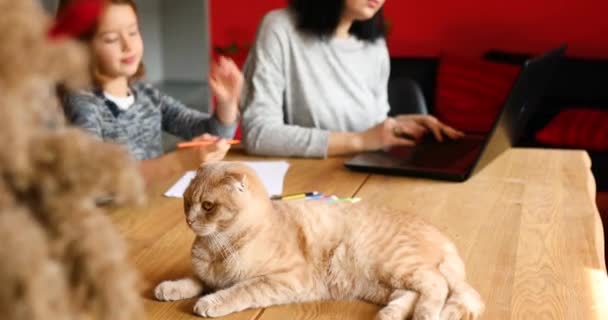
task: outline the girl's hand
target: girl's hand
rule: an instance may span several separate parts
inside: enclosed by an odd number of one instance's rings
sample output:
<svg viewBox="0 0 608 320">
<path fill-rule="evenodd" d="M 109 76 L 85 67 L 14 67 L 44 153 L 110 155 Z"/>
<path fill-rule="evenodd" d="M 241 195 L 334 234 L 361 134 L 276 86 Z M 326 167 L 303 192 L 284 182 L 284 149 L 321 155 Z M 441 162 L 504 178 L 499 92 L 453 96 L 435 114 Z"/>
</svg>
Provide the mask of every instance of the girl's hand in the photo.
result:
<svg viewBox="0 0 608 320">
<path fill-rule="evenodd" d="M 238 101 L 243 87 L 244 79 L 242 74 L 236 65 L 230 58 L 220 57 L 219 62 L 212 65 L 211 72 L 209 78 L 210 87 L 217 100 L 217 105 L 216 114 L 219 120 L 225 124 L 230 124 L 236 121 L 238 113 Z"/>
<path fill-rule="evenodd" d="M 204 134 L 192 140 L 194 141 L 208 141 L 212 140 L 216 142 L 206 146 L 195 148 L 200 162 L 215 162 L 223 160 L 230 148 L 230 145 L 223 139 L 207 134 Z"/>
</svg>

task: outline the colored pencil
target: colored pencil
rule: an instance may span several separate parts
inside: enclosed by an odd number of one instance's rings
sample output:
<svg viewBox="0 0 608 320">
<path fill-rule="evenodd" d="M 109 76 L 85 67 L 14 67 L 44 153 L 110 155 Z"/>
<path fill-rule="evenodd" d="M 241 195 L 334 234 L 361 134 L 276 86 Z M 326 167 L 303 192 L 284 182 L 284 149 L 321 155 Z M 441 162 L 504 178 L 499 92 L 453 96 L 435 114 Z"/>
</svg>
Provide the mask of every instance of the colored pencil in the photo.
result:
<svg viewBox="0 0 608 320">
<path fill-rule="evenodd" d="M 294 200 L 307 198 L 316 197 L 320 195 L 320 193 L 315 191 L 311 192 L 301 193 L 294 194 L 284 195 L 277 195 L 272 197 L 272 200 Z"/>
<path fill-rule="evenodd" d="M 198 141 L 182 142 L 177 144 L 177 148 L 181 148 L 200 147 L 214 144 L 219 140 L 202 140 Z M 241 140 L 226 140 L 227 143 L 231 145 L 239 144 Z"/>
</svg>

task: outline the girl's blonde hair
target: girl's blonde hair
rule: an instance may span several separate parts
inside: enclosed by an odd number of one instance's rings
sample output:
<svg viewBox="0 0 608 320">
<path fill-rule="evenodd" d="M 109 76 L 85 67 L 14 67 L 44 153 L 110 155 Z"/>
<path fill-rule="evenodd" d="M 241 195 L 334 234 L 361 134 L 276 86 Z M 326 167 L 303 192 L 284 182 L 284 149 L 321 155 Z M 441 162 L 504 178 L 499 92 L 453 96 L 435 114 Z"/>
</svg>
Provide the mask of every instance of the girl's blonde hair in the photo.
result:
<svg viewBox="0 0 608 320">
<path fill-rule="evenodd" d="M 137 6 L 133 0 L 105 0 L 103 5 L 129 5 L 134 11 L 139 20 L 139 16 Z M 91 42 L 98 30 L 97 29 L 98 27 L 96 23 L 91 29 L 81 35 L 79 38 L 80 41 L 90 46 Z M 145 76 L 145 67 L 142 60 L 135 74 L 129 78 L 129 83 L 140 79 Z M 59 17 L 69 6 L 69 5 L 78 0 L 60 0 L 58 5 L 57 14 Z M 101 86 L 101 77 L 97 74 L 96 69 L 92 61 L 90 70 L 93 83 L 97 86 Z"/>
</svg>

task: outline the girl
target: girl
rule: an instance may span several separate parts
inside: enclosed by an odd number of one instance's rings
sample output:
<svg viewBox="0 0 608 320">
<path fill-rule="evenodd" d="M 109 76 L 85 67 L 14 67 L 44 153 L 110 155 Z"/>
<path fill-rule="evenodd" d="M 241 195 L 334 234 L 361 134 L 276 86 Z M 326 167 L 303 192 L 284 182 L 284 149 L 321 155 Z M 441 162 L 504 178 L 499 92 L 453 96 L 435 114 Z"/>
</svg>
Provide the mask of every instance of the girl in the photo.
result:
<svg viewBox="0 0 608 320">
<path fill-rule="evenodd" d="M 108 0 L 95 28 L 82 39 L 90 48 L 92 55 L 92 71 L 95 86 L 92 91 L 69 95 L 65 102 L 66 115 L 71 121 L 104 140 L 124 144 L 137 160 L 142 160 L 142 170 L 145 177 L 158 167 L 158 159 L 163 153 L 161 135 L 163 130 L 186 139 L 218 140 L 207 147 L 190 150 L 203 161 L 221 160 L 230 148 L 224 140 L 219 140 L 212 135 L 228 138 L 234 136 L 238 111 L 237 100 L 242 88 L 242 75 L 234 63 L 230 60 L 221 57 L 219 64 L 213 66 L 209 79 L 211 89 L 218 102 L 216 112 L 212 117 L 188 108 L 178 101 L 164 94 L 150 85 L 140 81 L 144 73 L 142 61 L 143 51 L 143 44 L 138 25 L 137 9 L 133 0 Z M 59 10 L 67 7 L 70 1 L 61 1 Z"/>
<path fill-rule="evenodd" d="M 264 19 L 258 31 L 256 42 L 246 62 L 245 71 L 246 84 L 243 100 L 243 128 L 246 148 L 250 153 L 284 156 L 322 157 L 374 150 L 397 145 L 412 145 L 430 130 L 439 141 L 445 135 L 451 138 L 459 138 L 461 133 L 441 123 L 430 115 L 405 115 L 394 118 L 386 117 L 389 110 L 387 88 L 390 69 L 388 52 L 384 39 L 384 27 L 382 11 L 384 0 L 290 0 L 288 8 L 271 12 Z"/>
</svg>

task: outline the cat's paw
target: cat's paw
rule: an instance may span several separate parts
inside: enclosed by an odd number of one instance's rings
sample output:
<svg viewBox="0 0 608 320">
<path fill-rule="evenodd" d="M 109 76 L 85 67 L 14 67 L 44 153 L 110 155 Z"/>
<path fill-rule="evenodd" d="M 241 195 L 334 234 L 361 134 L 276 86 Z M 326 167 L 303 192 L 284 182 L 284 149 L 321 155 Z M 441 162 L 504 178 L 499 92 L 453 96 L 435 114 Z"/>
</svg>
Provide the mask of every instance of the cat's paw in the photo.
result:
<svg viewBox="0 0 608 320">
<path fill-rule="evenodd" d="M 459 320 L 464 317 L 463 316 L 463 309 L 458 306 L 453 305 L 449 305 L 444 308 L 444 309 L 441 314 L 441 320 Z"/>
<path fill-rule="evenodd" d="M 387 306 L 380 310 L 376 315 L 375 320 L 403 320 L 403 315 L 402 317 L 403 312 L 397 308 L 393 306 Z"/>
<path fill-rule="evenodd" d="M 472 320 L 476 320 L 480 318 L 481 314 L 473 312 L 468 311 L 461 307 L 456 305 L 449 305 L 444 308 L 441 314 L 440 320 L 459 320 L 463 319 Z"/>
<path fill-rule="evenodd" d="M 439 315 L 431 312 L 417 312 L 412 318 L 412 320 L 440 320 Z"/>
<path fill-rule="evenodd" d="M 191 297 L 185 295 L 181 283 L 177 281 L 165 281 L 157 285 L 154 291 L 154 295 L 157 300 L 162 301 L 172 301 L 183 300 Z"/>
<path fill-rule="evenodd" d="M 200 316 L 205 317 L 219 317 L 224 316 L 230 313 L 225 307 L 222 303 L 221 300 L 217 294 L 212 294 L 203 297 L 198 300 L 194 307 L 194 313 Z"/>
</svg>

